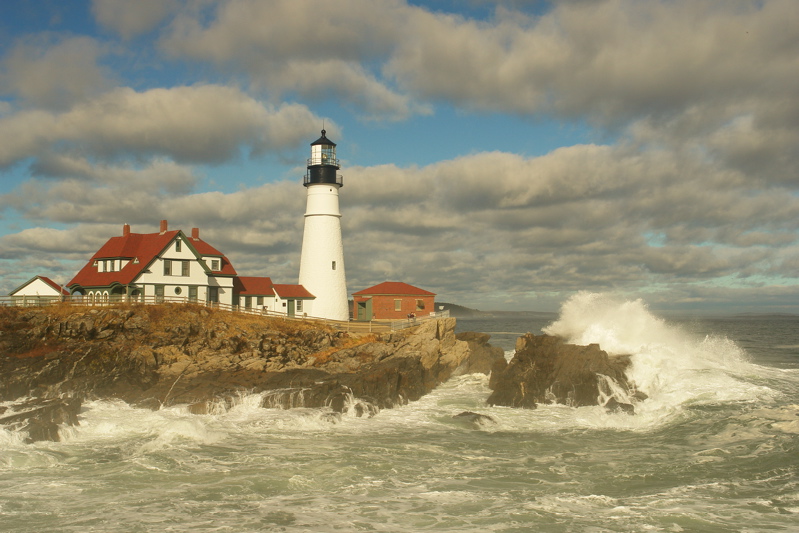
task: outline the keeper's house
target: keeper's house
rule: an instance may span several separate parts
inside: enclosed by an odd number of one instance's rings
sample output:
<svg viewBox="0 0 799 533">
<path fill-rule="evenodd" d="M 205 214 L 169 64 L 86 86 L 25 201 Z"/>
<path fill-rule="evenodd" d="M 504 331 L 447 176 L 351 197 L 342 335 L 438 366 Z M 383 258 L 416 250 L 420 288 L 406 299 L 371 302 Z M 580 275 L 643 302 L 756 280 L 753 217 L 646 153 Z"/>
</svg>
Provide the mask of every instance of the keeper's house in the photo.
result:
<svg viewBox="0 0 799 533">
<path fill-rule="evenodd" d="M 94 303 L 121 301 L 156 303 L 165 302 L 205 302 L 293 316 L 296 311 L 312 316 L 313 296 L 299 285 L 278 294 L 269 277 L 240 277 L 225 255 L 199 237 L 199 228 L 193 228 L 189 237 L 180 230 L 168 230 L 167 220 L 162 220 L 159 233 L 142 234 L 130 232 L 130 225 L 124 224 L 122 235 L 109 239 L 66 286 L 73 297 L 80 296 Z"/>
<path fill-rule="evenodd" d="M 391 282 L 387 281 L 366 289 L 353 293 L 353 316 L 355 320 L 363 321 L 376 320 L 393 320 L 407 318 L 412 312 L 416 317 L 426 316 L 435 312 L 435 298 L 436 294 L 402 282 Z"/>
<path fill-rule="evenodd" d="M 49 278 L 44 276 L 35 276 L 19 287 L 12 291 L 9 295 L 15 305 L 33 305 L 35 306 L 60 301 L 69 296 L 69 292 L 58 284 Z"/>
</svg>

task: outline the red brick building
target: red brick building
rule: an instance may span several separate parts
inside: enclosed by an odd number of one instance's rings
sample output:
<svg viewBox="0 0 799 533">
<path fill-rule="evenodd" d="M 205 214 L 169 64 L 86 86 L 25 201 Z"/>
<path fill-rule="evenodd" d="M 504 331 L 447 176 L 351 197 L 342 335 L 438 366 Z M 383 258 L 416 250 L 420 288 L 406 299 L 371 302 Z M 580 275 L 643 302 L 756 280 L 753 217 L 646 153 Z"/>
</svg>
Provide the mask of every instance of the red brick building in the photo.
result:
<svg viewBox="0 0 799 533">
<path fill-rule="evenodd" d="M 384 282 L 372 287 L 353 293 L 353 319 L 360 321 L 387 319 L 405 319 L 412 313 L 417 317 L 426 316 L 435 311 L 435 298 L 436 294 L 402 282 Z"/>
</svg>

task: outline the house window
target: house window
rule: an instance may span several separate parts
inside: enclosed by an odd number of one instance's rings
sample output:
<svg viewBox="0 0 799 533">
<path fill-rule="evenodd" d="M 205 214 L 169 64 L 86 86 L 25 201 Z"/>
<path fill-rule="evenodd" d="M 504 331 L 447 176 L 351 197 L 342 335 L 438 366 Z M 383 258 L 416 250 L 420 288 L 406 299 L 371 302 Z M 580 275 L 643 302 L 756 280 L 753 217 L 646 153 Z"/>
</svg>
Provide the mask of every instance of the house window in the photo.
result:
<svg viewBox="0 0 799 533">
<path fill-rule="evenodd" d="M 303 300 L 297 300 L 296 303 L 296 311 L 298 312 L 302 312 L 303 302 Z"/>
<path fill-rule="evenodd" d="M 258 306 L 262 306 L 263 304 L 263 296 L 259 296 L 257 297 L 256 298 L 256 305 Z"/>
<path fill-rule="evenodd" d="M 211 262 L 211 270 L 215 271 L 219 271 L 220 269 L 220 260 L 216 259 L 213 259 Z"/>
<path fill-rule="evenodd" d="M 251 307 L 251 297 L 248 296 L 244 298 L 245 309 L 250 309 Z"/>
<path fill-rule="evenodd" d="M 189 300 L 192 302 L 196 302 L 198 296 L 197 291 L 197 287 L 195 286 L 190 286 L 189 289 Z"/>
<path fill-rule="evenodd" d="M 177 252 L 181 252 L 181 247 L 182 243 L 180 240 L 176 240 L 175 245 L 175 251 Z"/>
<path fill-rule="evenodd" d="M 162 303 L 164 300 L 164 286 L 162 285 L 156 285 L 155 288 L 155 297 L 156 303 Z"/>
<path fill-rule="evenodd" d="M 180 295 L 182 291 L 182 288 L 180 287 L 175 287 L 174 291 L 176 295 Z"/>
<path fill-rule="evenodd" d="M 401 311 L 402 309 L 402 301 L 401 299 L 398 299 L 394 300 L 394 305 L 395 311 Z"/>
<path fill-rule="evenodd" d="M 172 272 L 172 261 L 167 259 L 165 259 L 163 263 L 164 265 L 164 275 L 166 276 L 170 276 Z"/>
<path fill-rule="evenodd" d="M 180 275 L 188 277 L 190 274 L 190 262 L 188 261 L 182 261 L 182 274 Z"/>
<path fill-rule="evenodd" d="M 423 310 L 425 307 L 424 301 L 420 299 L 417 299 L 416 302 L 416 310 Z"/>
<path fill-rule="evenodd" d="M 332 261 L 332 270 L 336 270 L 336 261 Z"/>
</svg>

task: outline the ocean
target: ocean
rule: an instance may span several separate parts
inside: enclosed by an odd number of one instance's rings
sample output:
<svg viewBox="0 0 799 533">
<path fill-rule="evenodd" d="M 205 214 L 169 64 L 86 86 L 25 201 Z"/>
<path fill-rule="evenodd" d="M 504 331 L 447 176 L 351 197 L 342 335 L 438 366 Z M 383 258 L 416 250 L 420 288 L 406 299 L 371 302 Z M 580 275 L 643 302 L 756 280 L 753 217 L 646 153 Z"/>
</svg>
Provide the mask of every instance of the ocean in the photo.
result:
<svg viewBox="0 0 799 533">
<path fill-rule="evenodd" d="M 799 316 L 660 317 L 640 301 L 619 301 L 603 295 L 580 293 L 564 304 L 560 313 L 458 319 L 458 331 L 484 331 L 511 356 L 516 337 L 526 332 L 559 334 L 578 344 L 597 342 L 608 352 L 632 354 L 631 377 L 650 398 L 636 406 L 636 415 L 606 413 L 603 408 L 541 405 L 535 410 L 487 407 L 488 377 L 475 375 L 456 377 L 417 402 L 380 412 L 372 418 L 338 417 L 322 409 L 261 409 L 257 395 L 243 395 L 233 408 L 196 416 L 177 406 L 153 412 L 110 401 L 85 402 L 79 427 L 64 429 L 62 442 L 25 445 L 20 435 L 0 429 L 0 531 L 16 532 L 351 532 L 480 531 L 503 532 L 754 532 L 799 530 Z M 496 422 L 475 425 L 452 418 L 465 410 L 490 415 Z"/>
</svg>

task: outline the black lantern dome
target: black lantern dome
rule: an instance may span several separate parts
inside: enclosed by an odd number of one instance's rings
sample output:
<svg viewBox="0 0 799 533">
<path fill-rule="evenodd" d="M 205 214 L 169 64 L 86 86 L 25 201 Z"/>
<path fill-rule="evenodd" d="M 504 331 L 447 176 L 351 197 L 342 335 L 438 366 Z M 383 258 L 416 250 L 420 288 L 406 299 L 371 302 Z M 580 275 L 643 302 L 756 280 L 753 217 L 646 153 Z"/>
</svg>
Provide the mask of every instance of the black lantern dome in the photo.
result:
<svg viewBox="0 0 799 533">
<path fill-rule="evenodd" d="M 343 186 L 343 181 L 341 176 L 337 176 L 336 172 L 340 167 L 339 162 L 336 156 L 336 144 L 326 137 L 326 132 L 323 128 L 321 131 L 321 137 L 311 144 L 311 156 L 307 161 L 307 167 L 308 171 L 304 178 L 304 186 L 308 186 L 316 184 L 331 184 Z"/>
</svg>

